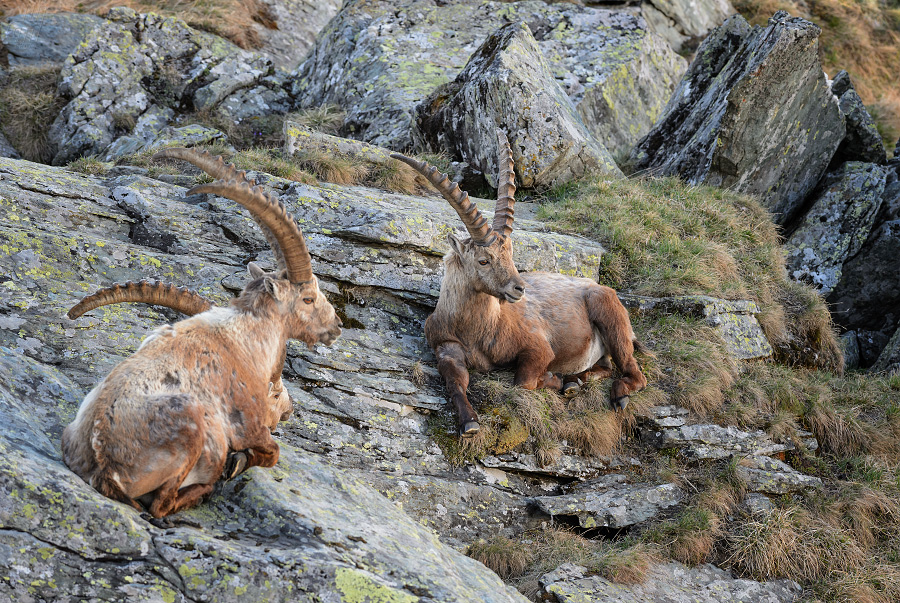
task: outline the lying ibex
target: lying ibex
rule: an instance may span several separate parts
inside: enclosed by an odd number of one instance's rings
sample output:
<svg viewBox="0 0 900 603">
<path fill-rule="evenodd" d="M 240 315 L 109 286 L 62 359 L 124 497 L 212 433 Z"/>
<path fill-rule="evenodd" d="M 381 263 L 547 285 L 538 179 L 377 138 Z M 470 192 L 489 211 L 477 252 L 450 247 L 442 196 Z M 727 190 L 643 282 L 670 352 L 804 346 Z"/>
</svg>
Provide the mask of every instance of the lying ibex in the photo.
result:
<svg viewBox="0 0 900 603">
<path fill-rule="evenodd" d="M 142 280 L 136 283 L 128 282 L 107 287 L 85 297 L 68 311 L 67 317 L 73 321 L 88 312 L 100 307 L 120 303 L 143 303 L 171 308 L 190 317 L 214 308 L 214 303 L 196 292 L 183 287 L 179 288 L 172 284 Z M 277 427 L 277 423 L 288 419 L 293 409 L 288 392 L 284 388 L 282 378 L 283 358 L 270 377 L 269 417 L 266 423 L 273 432 Z M 246 455 L 238 452 L 233 460 L 235 464 L 230 470 L 226 467 L 226 477 L 233 477 L 238 471 L 246 468 Z M 249 262 L 248 271 L 252 281 L 267 275 L 254 262 Z"/>
<path fill-rule="evenodd" d="M 282 204 L 246 179 L 245 174 L 206 153 L 199 154 L 185 149 L 168 149 L 158 155 L 187 160 L 219 180 L 193 188 L 188 194 L 209 193 L 231 198 L 251 211 L 272 246 L 278 265 L 277 275 L 266 275 L 251 267 L 252 280 L 228 308 L 211 308 L 175 324 L 154 329 L 134 354 L 116 366 L 84 399 L 73 423 L 64 430 L 62 441 L 63 459 L 71 469 L 104 495 L 142 509 L 143 502 L 155 518 L 198 504 L 222 474 L 230 451 L 246 451 L 249 466 L 271 467 L 278 461 L 279 449 L 269 430 L 273 420 L 269 407 L 270 383 L 283 363 L 287 339 L 299 339 L 311 346 L 319 342 L 329 345 L 340 335 L 342 323 L 318 287 L 303 235 Z"/>
<path fill-rule="evenodd" d="M 455 209 L 471 236 L 463 241 L 451 234 L 449 238 L 451 249 L 444 258 L 445 272 L 436 309 L 425 323 L 425 333 L 458 414 L 458 427 L 462 436 L 471 436 L 479 431 L 478 417 L 466 396 L 470 369 L 482 371 L 515 366 L 515 384 L 528 389 L 552 388 L 567 394 L 577 391 L 579 380 L 604 378 L 613 374 L 609 356 L 623 374 L 612 383 L 611 406 L 625 409 L 630 394 L 645 387 L 646 380 L 634 358 L 635 339 L 628 313 L 613 290 L 590 280 L 543 272 L 519 274 L 513 262 L 511 241 L 515 187 L 511 150 L 505 135 L 498 131 L 500 172 L 497 204 L 492 227 L 456 183 L 427 163 L 397 154 L 391 156 L 405 162 L 425 176 Z"/>
</svg>

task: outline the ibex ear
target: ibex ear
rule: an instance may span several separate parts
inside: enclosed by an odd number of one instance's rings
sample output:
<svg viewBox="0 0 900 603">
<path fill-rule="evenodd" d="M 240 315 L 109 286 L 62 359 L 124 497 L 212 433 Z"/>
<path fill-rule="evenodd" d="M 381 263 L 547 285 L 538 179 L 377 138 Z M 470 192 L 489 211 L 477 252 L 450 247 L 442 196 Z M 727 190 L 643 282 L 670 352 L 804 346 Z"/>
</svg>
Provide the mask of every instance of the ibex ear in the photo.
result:
<svg viewBox="0 0 900 603">
<path fill-rule="evenodd" d="M 458 255 L 462 256 L 464 248 L 463 243 L 459 240 L 455 234 L 451 233 L 448 236 L 448 241 L 451 247 Z"/>
<path fill-rule="evenodd" d="M 254 262 L 249 262 L 247 266 L 249 275 L 252 280 L 255 280 L 265 275 L 265 272 Z"/>
<path fill-rule="evenodd" d="M 290 286 L 288 281 L 271 277 L 266 277 L 264 281 L 264 285 L 266 289 L 276 300 L 281 301 L 285 300 L 290 292 L 288 290 Z"/>
</svg>

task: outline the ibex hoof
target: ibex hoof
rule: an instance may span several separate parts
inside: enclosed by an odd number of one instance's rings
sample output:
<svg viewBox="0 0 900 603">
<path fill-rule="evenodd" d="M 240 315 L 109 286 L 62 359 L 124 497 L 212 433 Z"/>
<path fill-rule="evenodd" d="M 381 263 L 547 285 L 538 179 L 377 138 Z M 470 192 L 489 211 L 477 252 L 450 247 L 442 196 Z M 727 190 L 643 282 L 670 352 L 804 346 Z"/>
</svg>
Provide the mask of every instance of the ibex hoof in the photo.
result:
<svg viewBox="0 0 900 603">
<path fill-rule="evenodd" d="M 460 433 L 461 437 L 466 438 L 472 437 L 476 435 L 480 430 L 480 424 L 476 421 L 470 421 L 462 425 L 460 429 Z"/>
<path fill-rule="evenodd" d="M 223 474 L 223 478 L 226 480 L 231 480 L 246 470 L 248 462 L 248 457 L 246 453 L 240 451 L 232 453 L 228 456 Z"/>
<path fill-rule="evenodd" d="M 613 410 L 624 410 L 629 403 L 629 396 L 622 396 L 611 400 L 611 406 Z"/>
<path fill-rule="evenodd" d="M 582 383 L 579 381 L 571 381 L 564 384 L 561 390 L 561 393 L 564 397 L 569 398 L 575 397 L 580 392 Z"/>
<path fill-rule="evenodd" d="M 170 529 L 176 527 L 172 520 L 166 517 L 157 518 L 152 516 L 149 512 L 140 513 L 140 517 L 152 525 L 160 529 Z"/>
</svg>

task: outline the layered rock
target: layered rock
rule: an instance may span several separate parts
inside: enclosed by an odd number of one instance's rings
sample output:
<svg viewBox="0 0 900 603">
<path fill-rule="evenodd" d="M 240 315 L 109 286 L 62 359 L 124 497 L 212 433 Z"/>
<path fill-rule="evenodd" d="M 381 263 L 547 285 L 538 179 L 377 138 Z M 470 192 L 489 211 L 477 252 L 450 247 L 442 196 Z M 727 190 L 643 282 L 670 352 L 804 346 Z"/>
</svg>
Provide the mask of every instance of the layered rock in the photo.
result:
<svg viewBox="0 0 900 603">
<path fill-rule="evenodd" d="M 649 0 L 641 3 L 641 12 L 652 31 L 663 37 L 673 49 L 679 52 L 689 49 L 693 41 L 702 39 L 713 29 L 721 25 L 725 19 L 736 12 L 729 0 Z"/>
<path fill-rule="evenodd" d="M 540 583 L 544 593 L 554 597 L 560 603 L 573 603 L 615 601 L 622 603 L 641 603 L 649 601 L 663 601 L 667 603 L 730 603 L 734 601 L 745 603 L 792 603 L 798 600 L 804 590 L 793 580 L 775 580 L 761 583 L 751 580 L 734 578 L 729 572 L 707 564 L 691 568 L 677 562 L 655 564 L 651 567 L 645 582 L 635 585 L 616 584 L 600 576 L 592 575 L 586 568 L 573 564 L 566 564 L 541 578 Z"/>
<path fill-rule="evenodd" d="M 845 261 L 859 252 L 869 235 L 881 205 L 885 184 L 886 174 L 883 169 L 872 163 L 848 162 L 824 178 L 817 193 L 813 197 L 812 204 L 786 242 L 786 261 L 789 275 L 796 280 L 802 280 L 816 287 L 825 296 L 831 293 L 840 281 Z"/>
<path fill-rule="evenodd" d="M 632 169 L 660 175 L 677 174 L 692 183 L 704 183 L 758 195 L 778 223 L 785 224 L 795 215 L 826 169 L 845 134 L 844 119 L 825 78 L 817 55 L 819 27 L 779 10 L 766 28 L 751 28 L 741 16 L 733 16 L 706 38 L 660 120 L 632 151 L 629 161 Z"/>
<path fill-rule="evenodd" d="M 518 185 L 528 188 L 553 186 L 593 173 L 622 177 L 610 154 L 586 129 L 569 98 L 555 80 L 531 32 L 525 23 L 513 23 L 492 34 L 476 52 L 453 82 L 439 88 L 418 107 L 414 136 L 425 147 L 444 151 L 471 164 L 487 175 L 492 186 L 497 187 L 497 129 L 504 131 L 510 142 Z"/>
<path fill-rule="evenodd" d="M 860 97 L 853 87 L 849 75 L 846 71 L 840 71 L 835 77 L 831 85 L 832 92 L 839 100 L 840 109 L 846 120 L 846 134 L 837 151 L 833 161 L 837 163 L 845 161 L 860 161 L 884 164 L 886 160 L 886 153 L 881 135 L 878 131 L 874 120 L 868 112 Z"/>
<path fill-rule="evenodd" d="M 182 21 L 153 14 L 139 15 L 130 9 L 116 8 L 109 11 L 108 19 L 89 33 L 86 40 L 64 62 L 58 91 L 69 101 L 50 128 L 50 136 L 58 144 L 53 163 L 62 164 L 83 155 L 102 154 L 116 138 L 125 133 L 145 116 L 154 123 L 170 116 L 172 111 L 208 111 L 233 102 L 238 110 L 246 104 L 241 99 L 245 89 L 253 89 L 254 111 L 258 115 L 286 110 L 287 94 L 273 78 L 272 61 L 258 53 L 245 51 L 217 36 L 191 29 Z M 260 88 L 270 91 L 268 96 Z"/>
<path fill-rule="evenodd" d="M 429 0 L 365 1 L 349 2 L 322 33 L 316 47 L 294 75 L 293 93 L 304 107 L 336 102 L 348 112 L 343 133 L 396 151 L 411 147 L 410 129 L 416 106 L 439 86 L 451 81 L 464 66 L 473 52 L 495 31 L 510 22 L 527 22 L 555 77 L 571 97 L 588 128 L 618 128 L 636 139 L 648 128 L 664 106 L 684 66 L 683 60 L 646 31 L 645 21 L 625 10 L 616 11 L 532 0 L 510 3 L 494 1 L 458 0 L 436 3 Z M 620 115 L 629 117 L 620 126 L 600 124 Z M 610 140 L 610 151 L 620 148 Z"/>
<path fill-rule="evenodd" d="M 10 67 L 41 65 L 49 63 L 61 63 L 81 44 L 87 39 L 91 31 L 102 24 L 104 20 L 94 15 L 77 13 L 36 13 L 14 15 L 0 23 L 0 39 L 8 54 L 8 59 Z"/>
</svg>

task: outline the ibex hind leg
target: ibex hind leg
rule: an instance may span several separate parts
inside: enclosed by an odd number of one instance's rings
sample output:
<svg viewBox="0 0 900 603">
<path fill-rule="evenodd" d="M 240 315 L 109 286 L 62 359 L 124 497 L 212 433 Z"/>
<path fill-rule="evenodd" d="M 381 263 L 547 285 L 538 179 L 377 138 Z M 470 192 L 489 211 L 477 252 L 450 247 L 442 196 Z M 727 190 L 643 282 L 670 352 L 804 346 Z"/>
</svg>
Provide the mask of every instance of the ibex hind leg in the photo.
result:
<svg viewBox="0 0 900 603">
<path fill-rule="evenodd" d="M 624 409 L 627 405 L 631 394 L 644 388 L 647 382 L 634 357 L 634 336 L 628 312 L 618 298 L 614 290 L 608 287 L 598 286 L 588 298 L 588 311 L 592 322 L 603 338 L 608 354 L 621 373 L 620 377 L 614 380 L 610 393 L 610 405 L 615 410 Z"/>
<path fill-rule="evenodd" d="M 580 373 L 563 377 L 563 384 L 561 392 L 565 397 L 570 398 L 580 393 L 582 386 L 589 381 L 606 379 L 612 375 L 613 371 L 613 367 L 609 356 L 604 356 L 593 366 L 589 369 Z"/>
</svg>

